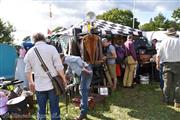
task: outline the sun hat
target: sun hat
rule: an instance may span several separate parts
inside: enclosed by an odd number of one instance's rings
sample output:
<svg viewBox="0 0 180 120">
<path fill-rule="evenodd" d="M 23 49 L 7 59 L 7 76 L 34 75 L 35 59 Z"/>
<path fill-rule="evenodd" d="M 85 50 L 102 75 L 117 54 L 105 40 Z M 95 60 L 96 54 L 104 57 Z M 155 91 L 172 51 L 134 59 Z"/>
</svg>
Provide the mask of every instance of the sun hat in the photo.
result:
<svg viewBox="0 0 180 120">
<path fill-rule="evenodd" d="M 176 30 L 174 28 L 170 28 L 166 30 L 168 31 L 164 33 L 167 35 L 174 35 L 175 37 L 176 33 Z"/>
</svg>

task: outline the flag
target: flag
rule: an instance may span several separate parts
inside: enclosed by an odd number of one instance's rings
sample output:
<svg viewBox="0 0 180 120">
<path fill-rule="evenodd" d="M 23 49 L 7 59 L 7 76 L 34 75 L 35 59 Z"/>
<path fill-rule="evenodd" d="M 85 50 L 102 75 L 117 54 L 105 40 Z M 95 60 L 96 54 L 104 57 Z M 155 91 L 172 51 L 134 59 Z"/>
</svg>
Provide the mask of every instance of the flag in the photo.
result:
<svg viewBox="0 0 180 120">
<path fill-rule="evenodd" d="M 47 32 L 48 35 L 52 35 L 52 32 L 49 28 Z"/>
</svg>

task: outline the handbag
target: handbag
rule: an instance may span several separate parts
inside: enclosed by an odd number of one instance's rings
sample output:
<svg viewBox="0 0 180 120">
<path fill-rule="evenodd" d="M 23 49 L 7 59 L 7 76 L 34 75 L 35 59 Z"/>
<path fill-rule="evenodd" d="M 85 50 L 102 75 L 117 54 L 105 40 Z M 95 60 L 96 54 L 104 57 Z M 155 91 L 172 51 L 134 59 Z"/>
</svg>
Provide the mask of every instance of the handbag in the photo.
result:
<svg viewBox="0 0 180 120">
<path fill-rule="evenodd" d="M 52 82 L 53 88 L 54 86 L 55 94 L 59 96 L 60 95 L 65 93 L 65 86 L 63 82 L 63 81 L 59 75 L 55 76 L 56 77 L 52 77 L 52 76 L 49 71 L 49 70 L 43 60 L 42 57 L 41 57 L 39 52 L 37 48 L 35 46 L 34 50 L 39 59 L 41 63 L 41 65 L 43 69 L 47 74 L 51 80 Z"/>
</svg>

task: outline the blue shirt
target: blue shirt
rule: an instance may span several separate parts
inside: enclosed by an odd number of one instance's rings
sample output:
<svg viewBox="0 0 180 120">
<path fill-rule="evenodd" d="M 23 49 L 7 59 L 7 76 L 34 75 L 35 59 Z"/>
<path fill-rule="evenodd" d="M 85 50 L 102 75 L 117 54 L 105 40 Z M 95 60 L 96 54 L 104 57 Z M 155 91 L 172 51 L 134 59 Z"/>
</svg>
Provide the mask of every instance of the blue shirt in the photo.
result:
<svg viewBox="0 0 180 120">
<path fill-rule="evenodd" d="M 71 73 L 72 71 L 73 74 L 77 74 L 79 77 L 81 74 L 83 66 L 84 67 L 88 66 L 88 64 L 81 59 L 82 58 L 78 56 L 74 56 L 70 55 L 72 56 L 66 56 L 64 60 L 64 63 L 68 65 L 67 73 Z"/>
<path fill-rule="evenodd" d="M 115 51 L 115 47 L 114 46 L 110 44 L 107 49 L 107 51 L 106 55 L 108 56 L 112 56 L 112 52 Z M 108 64 L 116 64 L 115 58 L 108 58 L 107 61 Z"/>
</svg>

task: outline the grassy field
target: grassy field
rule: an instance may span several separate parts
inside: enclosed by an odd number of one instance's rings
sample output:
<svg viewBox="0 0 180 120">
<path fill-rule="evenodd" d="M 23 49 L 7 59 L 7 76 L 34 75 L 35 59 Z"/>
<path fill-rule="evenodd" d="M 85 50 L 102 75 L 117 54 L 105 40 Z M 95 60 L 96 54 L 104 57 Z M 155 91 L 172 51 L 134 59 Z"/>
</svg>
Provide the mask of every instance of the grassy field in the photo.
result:
<svg viewBox="0 0 180 120">
<path fill-rule="evenodd" d="M 95 109 L 89 111 L 87 120 L 180 120 L 180 109 L 174 108 L 173 106 L 169 106 L 161 102 L 162 94 L 161 96 L 161 91 L 158 84 L 153 82 L 154 83 L 152 83 L 148 85 L 136 85 L 134 89 L 120 88 L 109 96 L 106 99 L 105 104 L 101 103 L 97 105 L 96 105 Z M 74 106 L 71 104 L 68 106 L 69 110 L 68 114 L 66 113 L 66 109 L 64 100 L 61 98 L 60 106 L 61 108 L 61 119 L 64 120 L 71 120 L 78 115 L 79 115 L 79 109 Z M 37 119 L 35 118 L 35 116 L 33 120 Z"/>
</svg>

